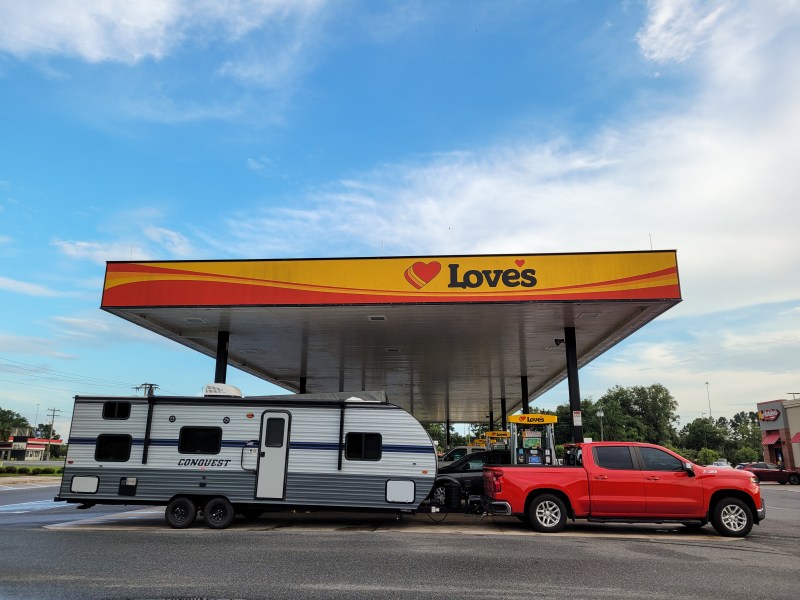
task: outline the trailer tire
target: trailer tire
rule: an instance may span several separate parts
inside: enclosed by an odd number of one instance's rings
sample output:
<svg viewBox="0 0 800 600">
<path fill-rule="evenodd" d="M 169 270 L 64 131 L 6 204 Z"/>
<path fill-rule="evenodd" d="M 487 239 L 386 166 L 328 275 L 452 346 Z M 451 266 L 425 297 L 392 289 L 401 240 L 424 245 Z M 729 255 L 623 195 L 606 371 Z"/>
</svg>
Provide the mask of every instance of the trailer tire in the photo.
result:
<svg viewBox="0 0 800 600">
<path fill-rule="evenodd" d="M 190 527 L 195 521 L 197 514 L 197 507 L 189 497 L 179 496 L 170 501 L 165 510 L 165 518 L 170 527 L 176 529 L 181 529 Z"/>
<path fill-rule="evenodd" d="M 754 523 L 753 513 L 748 505 L 744 502 L 736 498 L 730 497 L 726 497 L 717 502 L 713 510 L 712 524 L 715 530 L 721 535 L 728 537 L 745 537 L 750 531 Z"/>
<path fill-rule="evenodd" d="M 226 528 L 233 522 L 235 515 L 234 507 L 225 497 L 215 497 L 207 502 L 204 511 L 204 517 L 207 526 L 214 529 L 222 529 Z"/>
<path fill-rule="evenodd" d="M 567 516 L 567 510 L 563 501 L 557 496 L 550 494 L 543 494 L 536 497 L 531 501 L 528 512 L 528 517 L 531 527 L 536 531 L 546 533 L 554 533 L 560 531 L 565 527 Z"/>
</svg>

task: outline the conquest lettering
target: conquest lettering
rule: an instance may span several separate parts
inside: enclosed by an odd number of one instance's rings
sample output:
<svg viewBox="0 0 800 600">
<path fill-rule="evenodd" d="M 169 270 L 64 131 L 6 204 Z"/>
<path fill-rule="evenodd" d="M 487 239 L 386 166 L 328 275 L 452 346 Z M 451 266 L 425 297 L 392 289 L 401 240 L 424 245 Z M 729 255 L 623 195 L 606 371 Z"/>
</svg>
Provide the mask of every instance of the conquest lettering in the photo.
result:
<svg viewBox="0 0 800 600">
<path fill-rule="evenodd" d="M 448 264 L 450 276 L 448 288 L 475 289 L 485 285 L 495 289 L 501 281 L 503 286 L 512 288 L 517 287 L 531 288 L 537 285 L 536 272 L 533 268 L 520 270 L 512 268 L 504 270 L 500 269 L 468 270 L 461 274 L 459 272 L 460 264 Z"/>
<path fill-rule="evenodd" d="M 230 459 L 190 459 L 179 459 L 178 466 L 190 466 L 213 467 L 227 467 L 231 461 Z"/>
</svg>

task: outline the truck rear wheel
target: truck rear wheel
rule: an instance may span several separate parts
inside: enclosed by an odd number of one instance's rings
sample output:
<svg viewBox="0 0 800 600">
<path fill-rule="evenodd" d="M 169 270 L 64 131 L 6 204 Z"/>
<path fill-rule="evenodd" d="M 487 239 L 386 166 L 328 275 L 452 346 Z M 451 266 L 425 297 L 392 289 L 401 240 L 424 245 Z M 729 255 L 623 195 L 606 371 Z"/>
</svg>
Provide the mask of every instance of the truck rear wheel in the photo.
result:
<svg viewBox="0 0 800 600">
<path fill-rule="evenodd" d="M 754 521 L 752 511 L 746 503 L 736 498 L 727 497 L 720 500 L 714 507 L 713 514 L 712 525 L 719 534 L 728 537 L 744 537 L 751 531 Z"/>
<path fill-rule="evenodd" d="M 226 498 L 220 497 L 216 497 L 208 501 L 205 507 L 204 514 L 205 521 L 208 527 L 216 529 L 223 529 L 228 527 L 234 521 L 235 513 L 233 506 Z"/>
<path fill-rule="evenodd" d="M 179 496 L 170 501 L 165 511 L 165 519 L 171 528 L 180 529 L 190 527 L 196 519 L 197 511 L 195 504 L 191 499 L 187 497 Z"/>
<path fill-rule="evenodd" d="M 567 512 L 566 507 L 561 499 L 554 495 L 550 494 L 543 494 L 536 497 L 531 501 L 528 512 L 528 518 L 531 526 L 535 531 L 549 533 L 561 531 L 565 527 L 567 516 Z"/>
</svg>

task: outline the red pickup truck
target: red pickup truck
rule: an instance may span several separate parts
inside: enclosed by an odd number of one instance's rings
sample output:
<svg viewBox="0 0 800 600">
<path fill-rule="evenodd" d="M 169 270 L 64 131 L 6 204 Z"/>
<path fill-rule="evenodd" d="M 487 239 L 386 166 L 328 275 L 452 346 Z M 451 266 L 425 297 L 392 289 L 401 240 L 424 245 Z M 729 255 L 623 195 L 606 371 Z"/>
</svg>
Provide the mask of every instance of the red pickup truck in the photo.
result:
<svg viewBox="0 0 800 600">
<path fill-rule="evenodd" d="M 692 527 L 701 527 L 710 522 L 722 536 L 743 537 L 766 515 L 757 477 L 746 471 L 698 466 L 661 446 L 632 442 L 588 442 L 566 446 L 563 466 L 484 466 L 484 508 L 494 514 L 515 515 L 529 522 L 534 531 L 555 532 L 563 529 L 568 518 L 608 522 L 676 522 Z"/>
</svg>

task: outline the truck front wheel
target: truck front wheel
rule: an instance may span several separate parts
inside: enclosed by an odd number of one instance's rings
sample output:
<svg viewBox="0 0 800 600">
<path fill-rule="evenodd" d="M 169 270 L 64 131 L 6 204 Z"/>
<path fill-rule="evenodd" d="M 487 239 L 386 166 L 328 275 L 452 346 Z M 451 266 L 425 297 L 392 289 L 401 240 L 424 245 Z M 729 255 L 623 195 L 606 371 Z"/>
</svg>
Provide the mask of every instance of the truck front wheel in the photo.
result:
<svg viewBox="0 0 800 600">
<path fill-rule="evenodd" d="M 744 537 L 751 531 L 754 521 L 752 511 L 746 503 L 736 498 L 727 497 L 720 500 L 714 508 L 712 523 L 713 526 L 719 534 L 728 537 Z"/>
<path fill-rule="evenodd" d="M 552 533 L 560 531 L 565 527 L 567 516 L 567 512 L 566 507 L 561 499 L 554 495 L 550 494 L 543 494 L 533 499 L 530 504 L 528 511 L 528 519 L 532 528 L 537 532 Z"/>
</svg>

